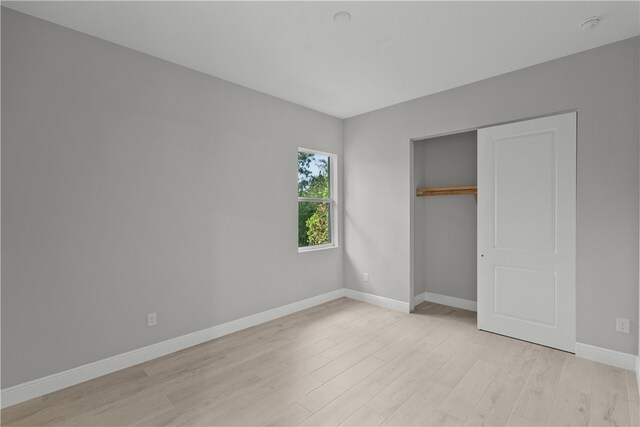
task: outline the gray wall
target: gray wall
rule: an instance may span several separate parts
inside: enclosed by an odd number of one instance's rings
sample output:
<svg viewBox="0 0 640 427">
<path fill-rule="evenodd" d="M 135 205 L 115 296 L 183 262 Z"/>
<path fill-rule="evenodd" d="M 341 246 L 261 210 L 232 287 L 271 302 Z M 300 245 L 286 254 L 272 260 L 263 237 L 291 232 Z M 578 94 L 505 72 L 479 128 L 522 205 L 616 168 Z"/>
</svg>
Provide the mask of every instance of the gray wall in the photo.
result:
<svg viewBox="0 0 640 427">
<path fill-rule="evenodd" d="M 2 9 L 2 388 L 343 287 L 342 248 L 298 254 L 297 250 L 297 146 L 301 146 L 342 154 L 342 121 L 11 10 Z M 158 327 L 146 327 L 146 312 L 158 311 Z"/>
<path fill-rule="evenodd" d="M 638 352 L 638 291 L 639 127 L 639 62 L 640 38 L 633 38 L 355 117 L 345 121 L 345 286 L 404 301 L 409 301 L 410 287 L 412 165 L 410 157 L 410 139 L 442 134 L 572 109 L 578 110 L 577 189 L 577 338 L 580 342 L 634 354 Z M 615 317 L 631 319 L 632 329 L 629 335 L 615 333 Z M 370 282 L 366 284 L 361 281 L 362 271 L 370 272 Z"/>
<path fill-rule="evenodd" d="M 414 217 L 415 273 L 415 283 L 414 296 L 424 292 L 428 292 L 475 301 L 477 292 L 476 254 L 477 242 L 477 205 L 472 195 L 462 195 L 461 196 L 419 197 L 415 199 Z M 414 164 L 415 188 L 469 185 L 475 185 L 477 181 L 477 132 L 473 131 L 419 141 L 415 142 Z"/>
</svg>

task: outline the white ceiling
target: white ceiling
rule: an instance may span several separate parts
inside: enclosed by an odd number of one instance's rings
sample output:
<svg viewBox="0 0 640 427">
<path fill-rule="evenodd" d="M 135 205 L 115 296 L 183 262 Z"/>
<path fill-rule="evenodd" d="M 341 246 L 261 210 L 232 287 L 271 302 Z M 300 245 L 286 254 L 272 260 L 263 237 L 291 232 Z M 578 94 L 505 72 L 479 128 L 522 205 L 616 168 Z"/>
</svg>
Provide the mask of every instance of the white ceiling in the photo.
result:
<svg viewBox="0 0 640 427">
<path fill-rule="evenodd" d="M 639 2 L 351 2 L 84 2 L 2 2 L 5 6 L 295 103 L 341 118 L 349 117 L 634 36 L 640 34 Z M 581 21 L 594 15 L 603 16 L 602 23 L 596 31 L 586 32 L 577 28 Z M 336 25 L 331 17 L 343 9 L 352 15 L 351 23 L 345 26 Z"/>
</svg>

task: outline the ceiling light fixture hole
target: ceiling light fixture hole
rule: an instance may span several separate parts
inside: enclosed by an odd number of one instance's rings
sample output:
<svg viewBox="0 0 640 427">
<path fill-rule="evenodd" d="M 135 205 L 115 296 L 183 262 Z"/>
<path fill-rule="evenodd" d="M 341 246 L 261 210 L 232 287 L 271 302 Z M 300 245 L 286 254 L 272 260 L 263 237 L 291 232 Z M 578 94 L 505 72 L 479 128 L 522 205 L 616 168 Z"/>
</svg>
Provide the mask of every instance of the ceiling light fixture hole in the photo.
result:
<svg viewBox="0 0 640 427">
<path fill-rule="evenodd" d="M 579 28 L 583 30 L 584 31 L 592 31 L 596 29 L 599 25 L 601 21 L 602 18 L 598 16 L 594 16 L 587 19 L 579 24 Z"/>
<path fill-rule="evenodd" d="M 335 13 L 333 17 L 334 22 L 338 25 L 346 25 L 350 22 L 351 18 L 351 14 L 345 11 L 342 11 Z"/>
</svg>

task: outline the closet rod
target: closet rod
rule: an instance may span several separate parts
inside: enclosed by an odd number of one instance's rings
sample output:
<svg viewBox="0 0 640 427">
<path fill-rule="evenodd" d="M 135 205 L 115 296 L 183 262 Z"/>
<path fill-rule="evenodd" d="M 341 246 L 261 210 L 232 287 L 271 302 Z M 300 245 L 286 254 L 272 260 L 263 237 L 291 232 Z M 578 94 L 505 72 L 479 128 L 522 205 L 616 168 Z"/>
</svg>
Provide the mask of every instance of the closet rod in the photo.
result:
<svg viewBox="0 0 640 427">
<path fill-rule="evenodd" d="M 448 195 L 461 195 L 472 194 L 477 202 L 477 186 L 465 186 L 443 187 L 425 187 L 417 189 L 416 194 L 419 197 L 439 196 Z"/>
</svg>

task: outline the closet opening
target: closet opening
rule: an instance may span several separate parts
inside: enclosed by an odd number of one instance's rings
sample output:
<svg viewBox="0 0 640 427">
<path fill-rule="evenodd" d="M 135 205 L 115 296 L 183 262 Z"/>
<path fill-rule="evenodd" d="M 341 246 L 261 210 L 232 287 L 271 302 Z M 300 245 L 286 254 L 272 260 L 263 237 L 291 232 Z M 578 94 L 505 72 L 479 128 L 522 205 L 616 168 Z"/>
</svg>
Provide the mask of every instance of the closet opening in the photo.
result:
<svg viewBox="0 0 640 427">
<path fill-rule="evenodd" d="M 477 312 L 477 325 L 479 329 L 571 352 L 575 351 L 576 225 L 576 178 L 577 112 L 566 112 L 484 127 L 470 131 L 412 141 L 412 197 L 411 270 L 410 295 L 413 306 L 427 301 Z"/>
<path fill-rule="evenodd" d="M 477 289 L 477 130 L 458 133 L 413 141 L 413 224 L 413 299 L 414 305 L 429 301 L 469 310 L 476 311 Z"/>
</svg>

